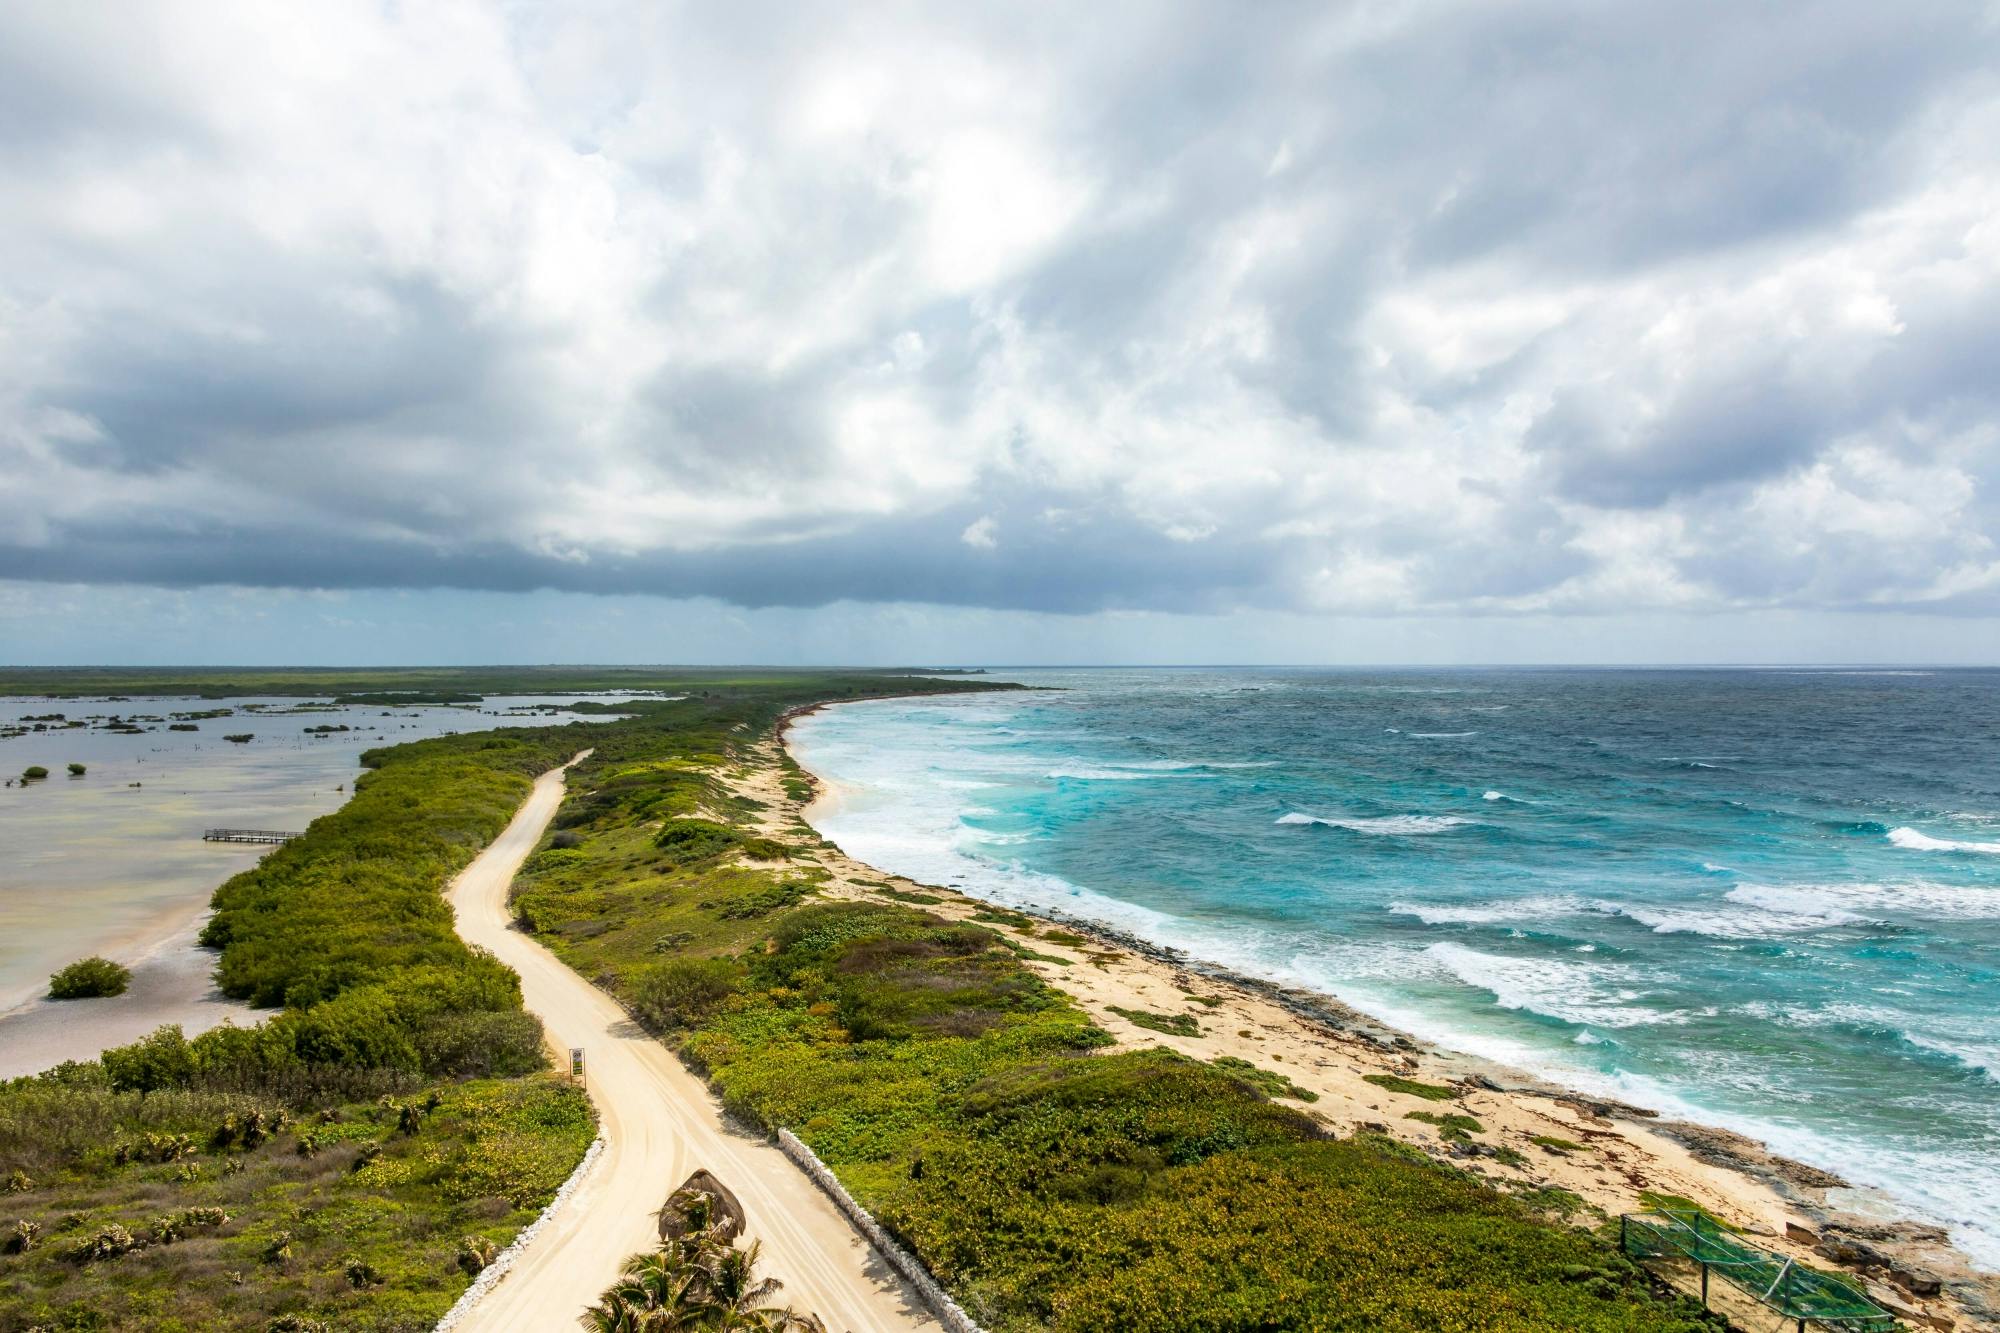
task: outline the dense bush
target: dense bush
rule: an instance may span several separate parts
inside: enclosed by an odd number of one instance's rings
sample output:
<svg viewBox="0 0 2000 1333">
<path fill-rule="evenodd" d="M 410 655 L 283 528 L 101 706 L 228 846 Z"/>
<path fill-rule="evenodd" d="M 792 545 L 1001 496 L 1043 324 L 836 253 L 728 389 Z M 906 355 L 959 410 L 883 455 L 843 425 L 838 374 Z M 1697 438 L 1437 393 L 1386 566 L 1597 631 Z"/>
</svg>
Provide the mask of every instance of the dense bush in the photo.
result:
<svg viewBox="0 0 2000 1333">
<path fill-rule="evenodd" d="M 130 971 L 122 965 L 97 955 L 70 964 L 51 976 L 48 993 L 51 998 L 60 1000 L 112 996 L 124 993 L 130 984 Z"/>
<path fill-rule="evenodd" d="M 23 769 L 22 780 L 27 781 L 45 779 L 48 775 L 48 771 L 44 766 L 32 765 Z"/>
<path fill-rule="evenodd" d="M 737 847 L 739 842 L 738 834 L 727 826 L 699 818 L 676 818 L 666 821 L 654 839 L 669 865 L 682 866 L 720 855 Z"/>
<path fill-rule="evenodd" d="M 638 973 L 625 991 L 633 1011 L 654 1031 L 690 1026 L 710 1016 L 735 991 L 745 971 L 731 960 L 715 958 L 681 958 L 651 966 Z"/>
</svg>

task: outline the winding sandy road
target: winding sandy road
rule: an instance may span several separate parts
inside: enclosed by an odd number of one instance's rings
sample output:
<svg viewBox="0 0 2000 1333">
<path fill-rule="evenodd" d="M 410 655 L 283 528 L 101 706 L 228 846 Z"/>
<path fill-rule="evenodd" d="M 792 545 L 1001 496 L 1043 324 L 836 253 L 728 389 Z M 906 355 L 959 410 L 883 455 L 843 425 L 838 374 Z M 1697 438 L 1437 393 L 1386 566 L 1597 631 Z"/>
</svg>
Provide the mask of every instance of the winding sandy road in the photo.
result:
<svg viewBox="0 0 2000 1333">
<path fill-rule="evenodd" d="M 525 1007 L 542 1019 L 553 1044 L 585 1050 L 587 1084 L 600 1114 L 606 1145 L 589 1174 L 458 1329 L 548 1333 L 577 1327 L 582 1312 L 614 1278 L 625 1257 L 657 1244 L 654 1215 L 670 1191 L 697 1168 L 708 1168 L 735 1191 L 748 1214 L 747 1238 L 762 1241 L 765 1272 L 784 1281 L 783 1301 L 819 1315 L 832 1333 L 880 1333 L 940 1328 L 824 1195 L 772 1145 L 724 1124 L 717 1101 L 662 1045 L 642 1031 L 608 995 L 585 981 L 541 945 L 512 928 L 506 898 L 512 880 L 553 816 L 563 795 L 564 769 L 537 778 L 533 792 L 501 835 L 459 874 L 448 893 L 464 940 L 489 950 L 521 975 Z"/>
</svg>

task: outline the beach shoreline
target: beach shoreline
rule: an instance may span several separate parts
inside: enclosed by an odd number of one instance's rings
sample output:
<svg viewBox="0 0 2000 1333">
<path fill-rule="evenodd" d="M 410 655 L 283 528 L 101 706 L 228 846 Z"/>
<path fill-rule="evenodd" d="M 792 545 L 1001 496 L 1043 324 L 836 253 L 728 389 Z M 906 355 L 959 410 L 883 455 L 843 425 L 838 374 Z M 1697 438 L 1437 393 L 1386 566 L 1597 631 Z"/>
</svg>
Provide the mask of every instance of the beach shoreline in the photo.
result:
<svg viewBox="0 0 2000 1333">
<path fill-rule="evenodd" d="M 1123 1047 L 1164 1045 L 1201 1060 L 1233 1057 L 1282 1075 L 1317 1096 L 1303 1108 L 1334 1134 L 1376 1131 L 1514 1191 L 1562 1189 L 1611 1219 L 1664 1198 L 1693 1201 L 1789 1259 L 1846 1271 L 1860 1278 L 1883 1306 L 1915 1326 L 1948 1329 L 2000 1324 L 2000 1275 L 1977 1269 L 1943 1229 L 1911 1217 L 1886 1195 L 1853 1187 L 1833 1173 L 1779 1155 L 1746 1136 L 1564 1086 L 1560 1082 L 1411 1036 L 1331 996 L 1245 974 L 1114 927 L 1051 910 L 1003 907 L 953 887 L 925 884 L 853 859 L 822 837 L 821 865 L 833 874 L 823 893 L 865 900 L 880 893 L 918 895 L 927 909 L 951 919 L 972 918 L 1010 938 L 1034 972 L 1082 1006 Z M 805 767 L 784 744 L 789 727 L 825 704 L 788 711 L 776 726 L 773 753 L 743 773 L 744 794 L 766 804 L 770 831 L 793 819 L 810 826 L 850 792 Z M 1200 1035 L 1165 1033 L 1139 1026 L 1116 1011 L 1192 1016 Z M 1453 1135 L 1413 1115 L 1443 1112 L 1469 1116 L 1481 1126 L 1476 1136 Z M 1437 1102 L 1405 1096 L 1370 1080 L 1406 1080 L 1452 1090 Z M 787 760 L 808 776 L 814 795 L 806 802 L 791 798 L 782 781 Z M 1717 1283 L 1717 1308 L 1746 1319 L 1759 1307 L 1733 1308 Z"/>
<path fill-rule="evenodd" d="M 200 945 L 198 936 L 210 913 L 211 888 L 191 910 L 176 913 L 165 922 L 148 947 L 127 936 L 104 954 L 131 968 L 129 989 L 117 996 L 58 1001 L 39 993 L 0 1013 L 0 1079 L 32 1075 L 67 1061 L 90 1061 L 109 1048 L 134 1042 L 163 1025 L 179 1025 L 189 1038 L 229 1022 L 247 1026 L 262 1022 L 270 1013 L 223 997 L 212 975 L 218 954 Z"/>
</svg>

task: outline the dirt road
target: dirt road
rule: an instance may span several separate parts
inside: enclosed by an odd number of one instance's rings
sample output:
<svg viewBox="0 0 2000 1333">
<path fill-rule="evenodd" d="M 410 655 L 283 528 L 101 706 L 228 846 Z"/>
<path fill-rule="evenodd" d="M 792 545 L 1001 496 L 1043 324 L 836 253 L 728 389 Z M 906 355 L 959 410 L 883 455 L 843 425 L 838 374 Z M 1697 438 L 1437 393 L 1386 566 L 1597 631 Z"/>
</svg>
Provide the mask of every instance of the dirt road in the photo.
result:
<svg viewBox="0 0 2000 1333">
<path fill-rule="evenodd" d="M 609 996 L 584 980 L 535 941 L 512 928 L 505 900 L 511 881 L 554 814 L 564 792 L 561 770 L 539 777 L 532 794 L 503 833 L 463 871 L 448 892 L 462 938 L 491 952 L 521 975 L 526 1009 L 540 1017 L 558 1048 L 584 1048 L 587 1084 L 601 1116 L 606 1145 L 588 1176 L 458 1329 L 548 1333 L 577 1327 L 582 1312 L 614 1278 L 625 1257 L 657 1244 L 654 1215 L 670 1191 L 698 1167 L 711 1170 L 735 1191 L 749 1216 L 747 1238 L 762 1241 L 765 1272 L 784 1281 L 783 1301 L 819 1315 L 832 1332 L 871 1333 L 940 1328 L 825 1196 L 773 1146 L 724 1124 L 717 1101 L 665 1048 L 637 1027 Z"/>
</svg>

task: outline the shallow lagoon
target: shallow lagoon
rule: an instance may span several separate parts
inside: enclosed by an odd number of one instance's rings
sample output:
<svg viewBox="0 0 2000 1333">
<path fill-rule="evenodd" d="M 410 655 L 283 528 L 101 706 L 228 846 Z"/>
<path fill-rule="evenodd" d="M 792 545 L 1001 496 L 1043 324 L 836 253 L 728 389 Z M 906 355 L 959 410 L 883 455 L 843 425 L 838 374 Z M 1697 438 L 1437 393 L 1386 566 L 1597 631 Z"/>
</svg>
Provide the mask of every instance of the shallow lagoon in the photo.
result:
<svg viewBox="0 0 2000 1333">
<path fill-rule="evenodd" d="M 92 952 L 131 961 L 185 932 L 204 915 L 212 889 L 262 855 L 269 847 L 203 842 L 203 829 L 220 826 L 298 830 L 345 801 L 365 749 L 451 733 L 587 719 L 562 707 L 590 695 L 494 696 L 477 705 L 403 707 L 331 706 L 293 698 L 0 699 L 0 733 L 35 724 L 22 719 L 60 713 L 64 720 L 0 740 L 0 773 L 12 782 L 0 796 L 0 1015 L 40 995 L 52 970 Z M 137 732 L 109 730 L 104 718 L 137 719 Z M 18 775 L 38 764 L 51 776 L 23 784 Z M 186 721 L 172 716 L 225 710 L 230 715 Z M 248 732 L 254 739 L 238 745 L 223 737 Z M 81 778 L 67 775 L 71 762 L 86 766 Z M 199 730 L 168 730 L 176 722 Z"/>
</svg>

